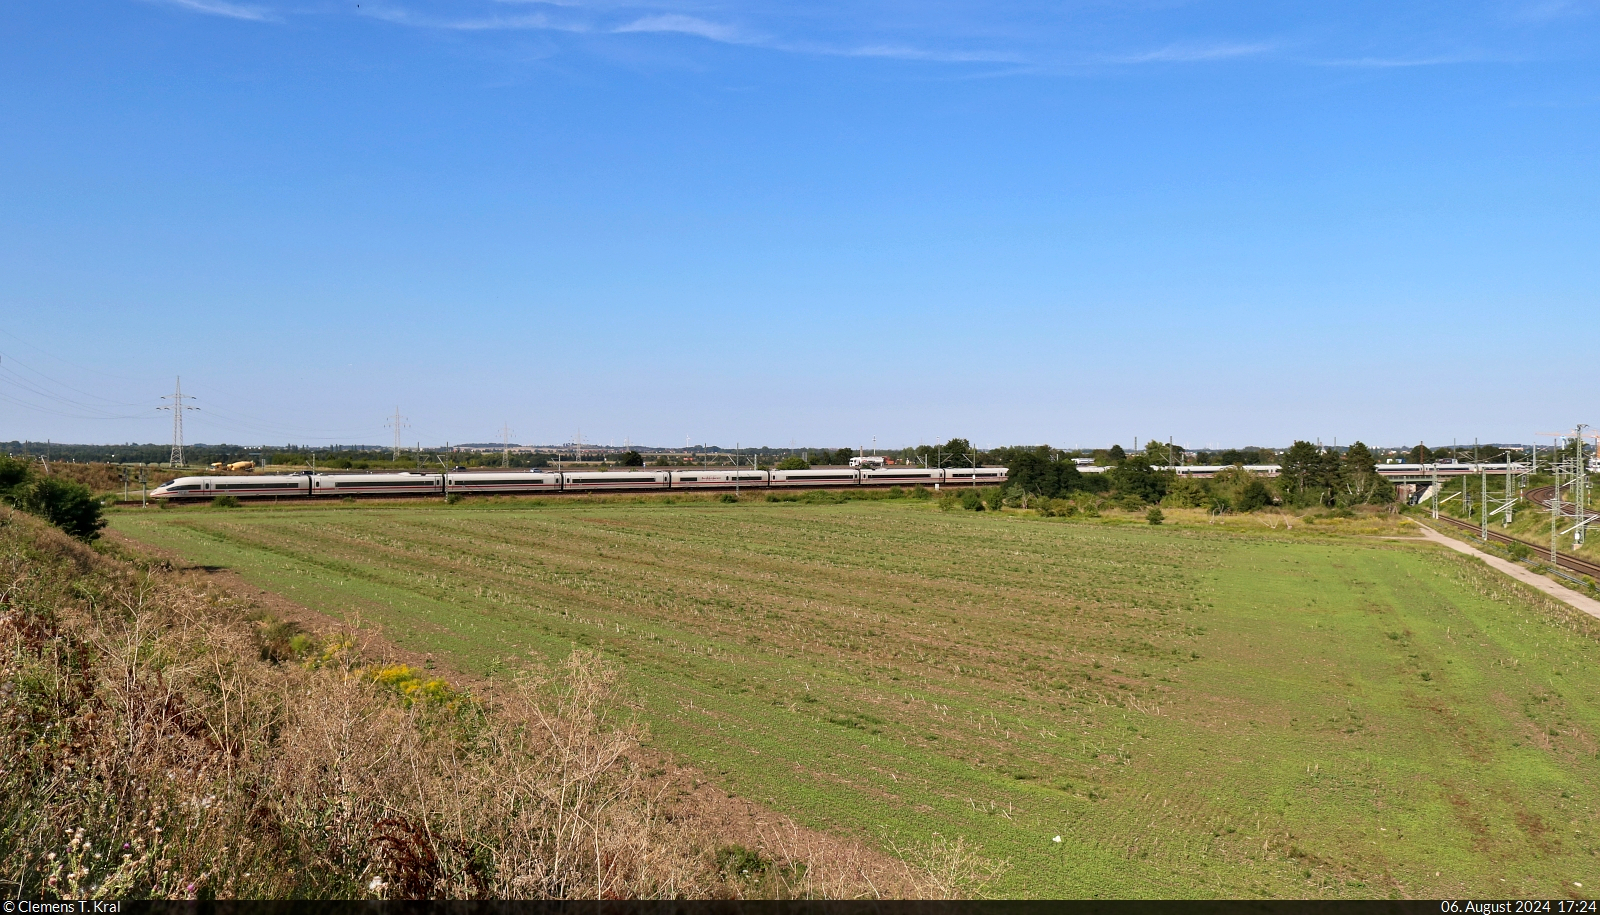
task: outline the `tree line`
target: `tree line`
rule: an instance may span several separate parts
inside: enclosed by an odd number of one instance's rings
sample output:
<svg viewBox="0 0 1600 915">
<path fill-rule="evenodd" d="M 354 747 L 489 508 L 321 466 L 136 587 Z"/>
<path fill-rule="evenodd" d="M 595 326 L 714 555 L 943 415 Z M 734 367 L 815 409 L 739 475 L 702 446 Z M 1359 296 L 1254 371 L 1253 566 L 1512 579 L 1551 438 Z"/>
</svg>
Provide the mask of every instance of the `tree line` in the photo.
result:
<svg viewBox="0 0 1600 915">
<path fill-rule="evenodd" d="M 1180 454 L 1176 446 L 1153 442 L 1143 451 L 1130 455 L 1118 445 L 1097 454 L 1096 463 L 1107 468 L 1104 472 L 1085 473 L 1072 461 L 1072 454 L 1045 446 L 1024 446 L 996 449 L 986 456 L 1008 467 L 1008 479 L 1001 497 L 1005 503 L 1026 506 L 1029 501 L 1065 500 L 1085 496 L 1102 496 L 1127 508 L 1145 505 L 1247 512 L 1277 505 L 1299 508 L 1389 504 L 1396 498 L 1395 486 L 1376 472 L 1377 462 L 1369 447 L 1358 441 L 1340 453 L 1305 441 L 1297 441 L 1277 458 L 1282 470 L 1275 480 L 1245 469 L 1246 463 L 1259 463 L 1260 453 L 1232 455 L 1238 459 L 1209 479 L 1181 476 L 1169 467 L 1174 455 Z"/>
</svg>

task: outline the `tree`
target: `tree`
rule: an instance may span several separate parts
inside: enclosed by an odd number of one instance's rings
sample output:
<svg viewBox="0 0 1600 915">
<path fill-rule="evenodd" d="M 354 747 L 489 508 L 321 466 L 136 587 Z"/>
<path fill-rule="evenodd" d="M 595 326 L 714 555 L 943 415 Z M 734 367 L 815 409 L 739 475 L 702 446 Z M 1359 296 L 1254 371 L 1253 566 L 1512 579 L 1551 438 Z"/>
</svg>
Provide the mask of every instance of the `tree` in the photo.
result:
<svg viewBox="0 0 1600 915">
<path fill-rule="evenodd" d="M 775 469 L 780 471 L 793 470 L 804 470 L 809 469 L 811 465 L 803 458 L 797 455 L 790 455 L 776 465 Z"/>
<path fill-rule="evenodd" d="M 855 455 L 854 449 L 843 448 L 836 451 L 822 449 L 813 453 L 809 466 L 839 466 L 848 465 L 850 461 Z"/>
<path fill-rule="evenodd" d="M 1235 464 L 1220 470 L 1210 481 L 1213 509 L 1245 511 L 1254 511 L 1272 504 L 1273 498 L 1271 491 L 1261 477 Z"/>
<path fill-rule="evenodd" d="M 625 467 L 642 467 L 646 464 L 641 454 L 634 450 L 630 450 L 623 452 L 619 457 L 617 465 Z"/>
<path fill-rule="evenodd" d="M 913 450 L 917 458 L 924 461 L 931 467 L 969 466 L 976 457 L 976 453 L 968 440 L 959 438 L 953 438 L 942 445 L 922 445 Z"/>
<path fill-rule="evenodd" d="M 1126 460 L 1127 456 L 1125 451 L 1120 444 L 1114 444 L 1107 452 L 1108 463 L 1114 466 L 1120 464 Z"/>
<path fill-rule="evenodd" d="M 1430 463 L 1433 459 L 1433 452 L 1423 444 L 1419 443 L 1410 450 L 1408 457 L 1409 462 L 1415 464 L 1423 464 Z"/>
<path fill-rule="evenodd" d="M 1280 475 L 1286 500 L 1292 504 L 1301 506 L 1326 505 L 1332 501 L 1340 481 L 1340 462 L 1336 455 L 1330 454 L 1305 441 L 1296 441 L 1282 458 Z"/>
<path fill-rule="evenodd" d="M 1216 455 L 1213 459 L 1214 463 L 1222 465 L 1258 465 L 1264 462 L 1260 450 L 1249 450 L 1229 449 Z"/>
<path fill-rule="evenodd" d="M 1340 470 L 1341 484 L 1339 500 L 1344 505 L 1363 504 L 1385 504 L 1393 501 L 1395 493 L 1394 486 L 1376 472 L 1377 463 L 1369 448 L 1358 440 L 1348 448 L 1342 460 Z"/>
<path fill-rule="evenodd" d="M 1157 473 L 1143 455 L 1128 458 L 1107 472 L 1112 490 L 1122 496 L 1132 496 L 1148 503 L 1159 502 L 1169 486 L 1173 473 Z"/>
<path fill-rule="evenodd" d="M 1027 449 L 1015 448 L 1007 450 L 1008 483 L 1018 486 L 1026 493 L 1043 498 L 1055 498 L 1083 488 L 1083 476 L 1070 460 L 1061 460 L 1049 453 L 1049 448 Z"/>
<path fill-rule="evenodd" d="M 1375 474 L 1377 463 L 1369 448 L 1362 442 L 1356 440 L 1347 450 L 1343 458 L 1344 471 L 1348 474 Z"/>
<path fill-rule="evenodd" d="M 1321 476 L 1320 454 L 1315 447 L 1308 442 L 1296 440 L 1283 457 L 1280 467 L 1280 476 L 1287 501 L 1297 504 L 1310 502 L 1307 493 L 1316 493 Z M 1314 499 L 1320 503 L 1320 496 Z"/>
<path fill-rule="evenodd" d="M 1153 465 L 1160 466 L 1181 463 L 1184 450 L 1181 446 L 1157 441 L 1152 438 L 1147 443 L 1145 450 L 1145 456 Z"/>
</svg>

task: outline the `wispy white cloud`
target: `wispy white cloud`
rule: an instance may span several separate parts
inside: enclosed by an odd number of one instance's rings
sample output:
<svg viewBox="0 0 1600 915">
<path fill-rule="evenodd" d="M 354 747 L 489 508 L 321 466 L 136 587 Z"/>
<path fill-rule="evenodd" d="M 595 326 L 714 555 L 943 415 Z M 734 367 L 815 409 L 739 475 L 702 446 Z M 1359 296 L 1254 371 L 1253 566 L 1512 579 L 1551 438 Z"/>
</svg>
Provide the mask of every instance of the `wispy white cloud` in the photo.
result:
<svg viewBox="0 0 1600 915">
<path fill-rule="evenodd" d="M 1004 73 L 1062 73 L 1086 68 L 1155 65 L 1199 65 L 1266 57 L 1290 65 L 1378 69 L 1506 62 L 1502 59 L 1468 54 L 1416 56 L 1318 57 L 1292 52 L 1281 41 L 1183 42 L 1139 51 L 1059 55 L 1018 50 L 929 47 L 910 43 L 791 38 L 738 24 L 683 12 L 661 11 L 681 4 L 668 0 L 560 0 L 490 0 L 487 15 L 449 17 L 414 11 L 414 6 L 390 6 L 382 0 L 372 0 L 360 14 L 406 26 L 459 31 L 549 31 L 601 35 L 682 35 L 722 44 L 809 56 L 896 60 L 961 65 L 1001 65 Z M 159 0 L 187 6 L 231 9 L 252 17 L 255 11 L 226 0 Z M 1590 0 L 1533 0 L 1551 6 L 1585 5 Z M 507 14 L 491 12 L 497 6 Z M 514 12 L 516 6 L 530 12 Z"/>
<path fill-rule="evenodd" d="M 1166 63 L 1198 63 L 1259 56 L 1278 50 L 1279 46 L 1273 43 L 1251 43 L 1247 44 L 1173 45 L 1148 51 L 1119 55 L 1104 56 L 1093 60 L 1097 63 L 1125 64 Z"/>
<path fill-rule="evenodd" d="M 738 27 L 681 14 L 659 14 L 641 18 L 610 30 L 615 33 L 674 33 L 690 35 L 717 42 L 765 49 L 780 52 L 821 56 L 894 59 L 954 63 L 1017 63 L 1021 60 L 1016 55 L 956 50 L 940 50 L 888 44 L 854 45 L 834 45 L 821 43 L 784 41 Z"/>
<path fill-rule="evenodd" d="M 441 18 L 417 14 L 405 9 L 382 7 L 361 10 L 364 16 L 396 24 L 414 27 L 468 32 L 481 31 L 526 30 L 558 31 L 582 33 L 591 30 L 585 23 L 556 20 L 543 13 L 502 16 L 491 16 L 464 18 Z"/>
<path fill-rule="evenodd" d="M 1421 57 L 1397 57 L 1393 58 L 1375 57 L 1321 59 L 1309 60 L 1303 62 L 1320 66 L 1383 69 L 1440 66 L 1487 63 L 1510 63 L 1515 61 L 1509 58 L 1462 54 Z"/>
<path fill-rule="evenodd" d="M 278 18 L 269 10 L 220 0 L 157 0 L 165 5 L 174 6 L 200 13 L 250 21 L 274 21 Z"/>
<path fill-rule="evenodd" d="M 736 27 L 713 22 L 692 16 L 680 14 L 659 14 L 644 17 L 612 29 L 617 33 L 678 33 L 696 36 L 718 42 L 738 44 L 751 44 L 759 40 L 754 36 L 748 36 Z"/>
<path fill-rule="evenodd" d="M 949 63 L 1004 63 L 1013 64 L 1024 63 L 1025 59 L 1018 55 L 997 52 L 952 50 L 935 50 L 895 45 L 870 45 L 857 47 L 827 48 L 810 49 L 814 53 L 836 56 L 897 59 Z M 792 48 L 798 51 L 804 49 Z"/>
<path fill-rule="evenodd" d="M 1532 0 L 1532 2 L 1515 2 L 1509 12 L 1510 18 L 1536 22 L 1540 22 L 1595 13 L 1597 4 L 1590 0 Z"/>
</svg>

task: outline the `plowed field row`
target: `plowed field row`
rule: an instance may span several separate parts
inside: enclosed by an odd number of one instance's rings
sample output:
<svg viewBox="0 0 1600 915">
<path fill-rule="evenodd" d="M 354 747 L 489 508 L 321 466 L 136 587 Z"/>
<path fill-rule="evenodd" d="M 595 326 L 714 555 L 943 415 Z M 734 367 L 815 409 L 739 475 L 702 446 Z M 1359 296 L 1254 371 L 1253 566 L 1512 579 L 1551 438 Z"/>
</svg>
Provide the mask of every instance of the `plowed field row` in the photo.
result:
<svg viewBox="0 0 1600 915">
<path fill-rule="evenodd" d="M 656 743 L 698 765 L 730 789 L 814 825 L 888 842 L 961 835 L 1014 865 L 999 891 L 1024 896 L 1356 896 L 1565 895 L 1575 881 L 1597 886 L 1595 804 L 1600 798 L 1600 705 L 1592 686 L 1597 633 L 1589 621 L 1519 591 L 1475 564 L 1424 545 L 1273 531 L 1245 534 L 1192 527 L 1107 526 L 889 504 L 612 504 L 198 508 L 116 514 L 116 530 L 219 567 L 337 618 L 356 618 L 457 668 L 491 675 L 583 645 L 598 646 L 624 664 Z"/>
</svg>

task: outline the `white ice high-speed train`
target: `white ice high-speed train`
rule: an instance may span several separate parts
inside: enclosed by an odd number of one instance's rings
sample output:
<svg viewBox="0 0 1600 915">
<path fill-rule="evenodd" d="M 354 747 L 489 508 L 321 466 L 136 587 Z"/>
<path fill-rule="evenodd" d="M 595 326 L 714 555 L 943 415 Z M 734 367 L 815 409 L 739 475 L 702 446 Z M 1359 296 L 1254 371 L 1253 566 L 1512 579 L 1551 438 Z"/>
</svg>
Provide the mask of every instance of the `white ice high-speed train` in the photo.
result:
<svg viewBox="0 0 1600 915">
<path fill-rule="evenodd" d="M 961 468 L 891 468 L 875 469 L 831 468 L 804 470 L 734 470 L 730 468 L 596 472 L 493 472 L 332 474 L 312 473 L 248 476 L 202 476 L 178 478 L 155 489 L 150 496 L 174 501 L 211 499 L 227 494 L 241 499 L 371 497 L 574 493 L 756 489 L 836 488 L 858 486 L 959 486 L 992 485 L 1006 480 L 1005 467 Z"/>
</svg>

